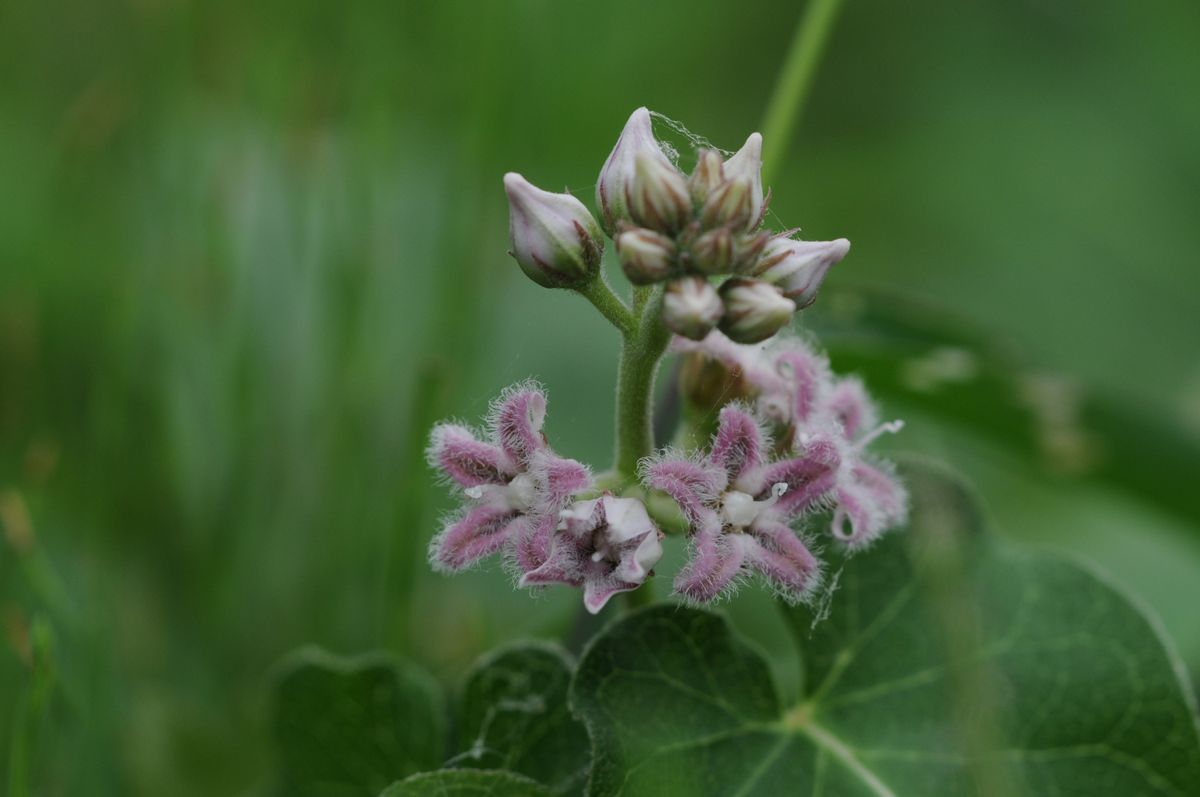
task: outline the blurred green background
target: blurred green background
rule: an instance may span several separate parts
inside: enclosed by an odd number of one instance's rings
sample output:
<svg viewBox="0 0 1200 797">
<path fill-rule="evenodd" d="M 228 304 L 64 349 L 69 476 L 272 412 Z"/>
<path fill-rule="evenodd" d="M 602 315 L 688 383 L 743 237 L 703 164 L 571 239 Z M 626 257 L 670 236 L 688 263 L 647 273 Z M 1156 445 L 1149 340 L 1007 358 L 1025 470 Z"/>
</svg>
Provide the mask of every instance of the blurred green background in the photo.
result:
<svg viewBox="0 0 1200 797">
<path fill-rule="evenodd" d="M 448 685 L 483 648 L 515 636 L 559 634 L 571 624 L 577 596 L 556 590 L 532 601 L 493 571 L 448 580 L 428 573 L 423 551 L 449 501 L 423 465 L 428 425 L 442 416 L 478 417 L 503 384 L 536 375 L 551 393 L 548 430 L 560 451 L 603 467 L 609 454 L 617 337 L 578 297 L 537 288 L 508 260 L 502 173 L 515 169 L 546 189 L 570 188 L 590 205 L 596 175 L 631 109 L 645 104 L 732 150 L 758 125 L 802 6 L 775 0 L 573 3 L 546 0 L 370 3 L 14 0 L 0 5 L 0 522 L 0 765 L 8 783 L 18 767 L 39 794 L 261 794 L 271 775 L 263 702 L 272 664 L 305 642 L 347 654 L 380 647 L 417 659 Z M 1200 422 L 1200 6 L 1191 0 L 1008 0 L 962 3 L 847 1 L 796 136 L 775 178 L 772 225 L 803 227 L 805 238 L 850 237 L 855 248 L 802 326 L 829 333 L 836 366 L 855 367 L 866 285 L 878 312 L 909 306 L 901 321 L 978 339 L 1013 372 L 1046 445 L 1014 446 L 984 397 L 976 413 L 946 383 L 973 378 L 980 363 L 960 342 L 932 343 L 878 388 L 887 411 L 911 422 L 892 448 L 937 457 L 970 475 L 1001 532 L 1092 561 L 1156 611 L 1194 676 L 1200 672 L 1200 496 L 1194 495 Z M 1074 396 L 1100 396 L 1140 458 L 1102 479 L 1088 463 L 1127 450 L 1074 434 Z M 751 594 L 731 608 L 748 632 L 770 640 L 769 602 Z"/>
</svg>

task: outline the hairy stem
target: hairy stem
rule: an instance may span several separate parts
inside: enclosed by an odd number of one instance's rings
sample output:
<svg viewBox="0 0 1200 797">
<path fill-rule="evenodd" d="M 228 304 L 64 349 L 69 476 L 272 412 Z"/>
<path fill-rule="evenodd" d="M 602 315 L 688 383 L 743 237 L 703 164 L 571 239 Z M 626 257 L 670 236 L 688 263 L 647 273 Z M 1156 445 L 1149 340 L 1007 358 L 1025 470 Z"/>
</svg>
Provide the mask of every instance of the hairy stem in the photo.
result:
<svg viewBox="0 0 1200 797">
<path fill-rule="evenodd" d="M 805 13 L 797 27 L 785 61 L 768 104 L 762 127 L 763 147 L 762 181 L 768 184 L 773 177 L 781 155 L 790 145 L 791 134 L 800 116 L 827 41 L 843 0 L 809 0 Z"/>
<path fill-rule="evenodd" d="M 652 403 L 654 383 L 659 363 L 670 339 L 670 334 L 661 321 L 662 287 L 658 286 L 635 298 L 635 306 L 642 308 L 636 323 L 624 336 L 617 378 L 616 453 L 614 469 L 628 482 L 635 480 L 638 460 L 652 452 L 654 445 L 652 426 Z"/>
<path fill-rule="evenodd" d="M 604 317 L 625 335 L 629 334 L 634 324 L 634 316 L 627 305 L 612 289 L 602 275 L 598 275 L 576 291 L 589 300 Z"/>
</svg>

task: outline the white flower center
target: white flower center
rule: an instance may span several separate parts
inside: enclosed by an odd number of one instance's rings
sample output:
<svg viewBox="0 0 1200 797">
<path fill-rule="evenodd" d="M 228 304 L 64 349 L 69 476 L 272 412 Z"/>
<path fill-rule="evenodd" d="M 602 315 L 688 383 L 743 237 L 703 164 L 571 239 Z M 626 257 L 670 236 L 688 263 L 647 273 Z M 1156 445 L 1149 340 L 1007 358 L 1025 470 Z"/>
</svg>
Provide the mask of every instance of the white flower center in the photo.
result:
<svg viewBox="0 0 1200 797">
<path fill-rule="evenodd" d="M 472 499 L 481 500 L 486 495 L 497 503 L 519 512 L 528 512 L 533 506 L 536 496 L 536 487 L 532 476 L 526 473 L 521 473 L 516 476 L 506 485 L 496 485 L 492 484 L 473 486 L 464 490 L 465 494 Z"/>
<path fill-rule="evenodd" d="M 725 524 L 734 528 L 741 529 L 748 527 L 757 519 L 763 510 L 773 505 L 787 490 L 787 485 L 781 482 L 773 485 L 771 491 L 771 496 L 765 500 L 757 501 L 750 495 L 744 492 L 733 490 L 726 492 L 722 500 L 721 513 Z"/>
</svg>

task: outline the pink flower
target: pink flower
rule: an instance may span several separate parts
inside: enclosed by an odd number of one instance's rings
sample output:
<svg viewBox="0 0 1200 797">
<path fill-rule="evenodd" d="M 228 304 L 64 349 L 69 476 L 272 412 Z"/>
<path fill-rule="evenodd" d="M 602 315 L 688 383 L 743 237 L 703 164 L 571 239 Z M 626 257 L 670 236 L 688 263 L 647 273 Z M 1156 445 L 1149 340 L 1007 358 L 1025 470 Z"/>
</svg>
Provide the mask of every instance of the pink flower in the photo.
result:
<svg viewBox="0 0 1200 797">
<path fill-rule="evenodd" d="M 825 359 L 794 339 L 782 345 L 774 356 L 778 370 L 790 384 L 788 412 L 795 447 L 802 447 L 815 435 L 827 436 L 830 429 L 837 444 L 841 463 L 834 492 L 834 512 L 830 530 L 834 538 L 852 548 L 866 547 L 888 529 L 902 524 L 907 517 L 908 505 L 907 493 L 896 477 L 890 463 L 870 457 L 865 449 L 881 435 L 901 431 L 903 421 L 879 422 L 878 412 L 861 381 L 854 377 L 834 378 Z"/>
<path fill-rule="evenodd" d="M 710 450 L 700 458 L 689 458 L 669 453 L 643 464 L 643 479 L 649 487 L 668 493 L 679 505 L 691 525 L 692 551 L 690 560 L 675 580 L 676 591 L 692 601 L 708 602 L 727 592 L 739 578 L 755 570 L 770 581 L 789 602 L 803 601 L 819 583 L 819 563 L 788 524 L 818 506 L 834 487 L 840 463 L 836 442 L 826 438 L 812 438 L 797 457 L 767 461 L 768 441 L 755 418 L 742 406 L 733 403 L 722 409 Z"/>
<path fill-rule="evenodd" d="M 524 572 L 537 567 L 545 561 L 558 516 L 574 494 L 590 487 L 590 476 L 584 464 L 559 456 L 548 446 L 542 433 L 547 398 L 536 383 L 523 383 L 507 388 L 493 404 L 487 421 L 488 433 L 484 435 L 457 423 L 440 423 L 433 429 L 427 455 L 431 466 L 441 471 L 447 479 L 463 489 L 466 499 L 460 511 L 452 515 L 430 545 L 429 558 L 435 570 L 450 572 L 466 569 L 488 556 L 505 550 Z"/>
<path fill-rule="evenodd" d="M 641 500 L 604 495 L 600 498 L 576 503 L 562 512 L 558 532 L 553 537 L 548 558 L 537 568 L 525 573 L 519 582 L 521 587 L 558 583 L 584 587 L 584 605 L 590 613 L 598 613 L 612 596 L 620 592 L 634 590 L 642 584 L 662 555 L 662 532 L 653 524 Z"/>
</svg>

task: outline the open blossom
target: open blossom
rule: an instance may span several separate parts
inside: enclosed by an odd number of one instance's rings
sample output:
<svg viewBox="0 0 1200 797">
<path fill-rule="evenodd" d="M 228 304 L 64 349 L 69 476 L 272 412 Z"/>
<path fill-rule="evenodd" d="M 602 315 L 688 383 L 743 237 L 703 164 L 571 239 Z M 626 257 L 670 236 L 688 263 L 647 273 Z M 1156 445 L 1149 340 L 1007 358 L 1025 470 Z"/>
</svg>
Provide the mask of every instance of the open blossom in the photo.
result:
<svg viewBox="0 0 1200 797">
<path fill-rule="evenodd" d="M 537 568 L 525 573 L 519 583 L 523 587 L 560 583 L 584 588 L 584 606 L 593 614 L 598 613 L 613 595 L 638 588 L 646 579 L 662 555 L 662 532 L 654 525 L 641 500 L 604 495 L 600 498 L 578 502 L 562 512 L 558 529 L 552 540 L 548 558 Z"/>
<path fill-rule="evenodd" d="M 464 491 L 464 503 L 459 512 L 451 517 L 429 547 L 430 561 L 435 569 L 450 572 L 468 568 L 483 558 L 505 551 L 523 571 L 534 569 L 545 561 L 560 512 L 575 494 L 589 487 L 591 479 L 584 464 L 556 455 L 547 444 L 542 433 L 546 406 L 546 396 L 536 384 L 524 383 L 509 388 L 493 403 L 485 436 L 457 423 L 441 423 L 434 427 L 427 455 L 431 464 Z"/>
<path fill-rule="evenodd" d="M 900 525 L 907 517 L 908 504 L 907 493 L 895 476 L 889 463 L 869 457 L 868 445 L 883 434 L 899 432 L 903 421 L 879 422 L 878 412 L 861 381 L 854 377 L 834 377 L 825 359 L 797 340 L 789 340 L 780 345 L 774 355 L 777 368 L 789 383 L 789 411 L 794 446 L 801 448 L 819 430 L 834 429 L 841 461 L 834 493 L 834 512 L 830 530 L 836 539 L 853 548 L 861 548 L 872 542 L 888 529 Z"/>
<path fill-rule="evenodd" d="M 775 338 L 769 345 L 741 345 L 714 331 L 701 342 L 676 339 L 671 348 L 720 364 L 740 398 L 753 401 L 757 410 L 779 433 L 785 448 L 802 452 L 812 439 L 832 440 L 838 448 L 839 464 L 835 487 L 829 498 L 834 511 L 830 531 L 834 538 L 852 548 L 863 548 L 889 529 L 901 525 L 907 516 L 908 496 L 889 463 L 871 456 L 867 449 L 882 434 L 898 432 L 904 424 L 899 421 L 880 423 L 877 410 L 860 379 L 834 376 L 826 357 L 796 337 Z"/>
<path fill-rule="evenodd" d="M 643 463 L 643 481 L 650 487 L 668 493 L 677 503 L 691 525 L 692 550 L 690 560 L 676 578 L 675 589 L 692 601 L 707 602 L 723 595 L 743 576 L 755 570 L 771 582 L 785 599 L 795 602 L 805 599 L 820 582 L 819 563 L 789 524 L 819 505 L 834 487 L 840 464 L 837 444 L 832 439 L 813 437 L 797 455 L 774 461 L 768 460 L 769 442 L 753 415 L 742 405 L 730 404 L 721 411 L 718 428 L 709 451 L 699 459 L 668 453 Z"/>
</svg>

